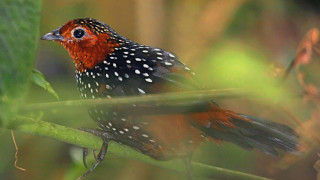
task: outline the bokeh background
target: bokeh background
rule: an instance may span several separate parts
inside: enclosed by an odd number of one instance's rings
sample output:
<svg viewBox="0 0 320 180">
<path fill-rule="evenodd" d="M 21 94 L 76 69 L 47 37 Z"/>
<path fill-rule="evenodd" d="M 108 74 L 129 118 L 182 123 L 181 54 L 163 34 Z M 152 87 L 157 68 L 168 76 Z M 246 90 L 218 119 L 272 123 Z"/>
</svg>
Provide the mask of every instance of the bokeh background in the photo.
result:
<svg viewBox="0 0 320 180">
<path fill-rule="evenodd" d="M 313 166 L 319 159 L 318 153 L 320 152 L 318 137 L 320 112 L 316 97 L 308 95 L 297 79 L 297 72 L 290 73 L 285 82 L 280 82 L 283 73 L 295 57 L 298 46 L 305 35 L 311 28 L 319 27 L 320 13 L 320 1 L 314 0 L 227 0 L 89 0 L 43 0 L 43 4 L 40 33 L 44 34 L 62 25 L 67 21 L 75 18 L 90 17 L 98 19 L 108 24 L 121 34 L 136 42 L 165 49 L 178 55 L 181 61 L 187 64 L 198 73 L 200 81 L 208 88 L 227 88 L 234 87 L 252 89 L 252 97 L 216 99 L 221 106 L 232 110 L 288 124 L 301 133 L 301 156 L 282 154 L 278 157 L 269 156 L 255 150 L 247 151 L 227 143 L 217 145 L 213 143 L 204 143 L 195 154 L 193 160 L 199 162 L 276 179 L 309 180 L 317 180 L 317 171 Z M 25 179 L 50 179 L 54 180 L 73 179 L 85 172 L 81 159 L 82 152 L 80 148 L 50 139 L 17 132 L 15 134 L 19 149 L 19 164 L 28 171 L 20 171 L 14 167 L 14 159 L 15 149 L 9 131 L 0 131 L 0 179 L 8 180 Z M 62 100 L 79 99 L 74 77 L 74 66 L 66 51 L 58 43 L 40 42 L 36 66 L 46 77 Z M 106 159 L 88 179 L 128 180 L 167 179 L 173 180 L 185 178 L 180 174 L 136 161 L 109 154 Z M 51 109 L 34 114 L 43 120 L 73 127 L 96 127 L 87 114 L 85 109 L 72 108 L 64 110 Z M 316 92 L 319 79 L 319 58 L 315 52 L 310 61 L 299 69 L 308 82 L 313 85 Z M 39 87 L 32 86 L 28 96 L 28 103 L 56 101 L 55 98 Z M 93 162 L 92 155 L 88 160 Z"/>
</svg>

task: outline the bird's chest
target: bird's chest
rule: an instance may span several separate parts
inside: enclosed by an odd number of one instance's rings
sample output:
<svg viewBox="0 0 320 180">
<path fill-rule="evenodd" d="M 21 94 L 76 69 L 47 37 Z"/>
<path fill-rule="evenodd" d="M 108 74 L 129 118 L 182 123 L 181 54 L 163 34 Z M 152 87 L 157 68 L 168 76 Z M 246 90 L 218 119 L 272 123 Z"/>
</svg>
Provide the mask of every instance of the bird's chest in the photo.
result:
<svg viewBox="0 0 320 180">
<path fill-rule="evenodd" d="M 116 59 L 110 59 L 109 61 L 105 61 L 99 64 L 92 69 L 81 72 L 76 72 L 76 77 L 78 89 L 82 98 L 87 99 L 114 98 L 112 97 L 124 96 L 141 95 L 149 93 L 153 82 L 153 81 L 146 78 L 151 78 L 150 69 L 144 68 L 142 63 L 142 67 L 138 67 L 132 62 L 121 62 Z M 142 130 L 147 123 L 138 121 L 136 117 L 131 117 L 128 115 L 123 107 L 109 107 L 105 105 L 100 105 L 89 108 L 89 113 L 93 120 L 103 129 L 111 131 L 115 134 L 120 135 L 124 134 L 131 129 L 135 132 L 138 130 Z M 135 104 L 133 104 L 127 107 L 133 111 L 135 110 Z M 127 135 L 127 137 L 134 137 L 131 135 Z"/>
</svg>

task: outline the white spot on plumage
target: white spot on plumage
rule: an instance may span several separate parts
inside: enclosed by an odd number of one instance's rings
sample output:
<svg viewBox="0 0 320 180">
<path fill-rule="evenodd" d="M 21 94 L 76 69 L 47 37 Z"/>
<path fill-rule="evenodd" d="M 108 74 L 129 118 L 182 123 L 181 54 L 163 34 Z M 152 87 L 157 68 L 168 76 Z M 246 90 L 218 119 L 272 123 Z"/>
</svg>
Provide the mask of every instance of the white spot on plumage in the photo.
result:
<svg viewBox="0 0 320 180">
<path fill-rule="evenodd" d="M 169 53 L 169 56 L 173 58 L 175 57 L 173 54 Z"/>
<path fill-rule="evenodd" d="M 152 81 L 152 79 L 148 78 L 146 78 L 145 81 L 151 83 Z"/>
<path fill-rule="evenodd" d="M 136 130 L 137 130 L 141 129 L 137 126 L 133 126 L 132 128 Z"/>
<path fill-rule="evenodd" d="M 139 88 L 138 87 L 138 91 L 143 94 L 145 94 L 145 91 Z"/>
<path fill-rule="evenodd" d="M 135 71 L 135 74 L 140 74 L 140 72 L 137 68 Z"/>
<path fill-rule="evenodd" d="M 141 58 L 135 58 L 136 61 L 141 61 Z"/>
<path fill-rule="evenodd" d="M 146 134 L 142 134 L 142 136 L 147 138 L 150 137 Z"/>
</svg>

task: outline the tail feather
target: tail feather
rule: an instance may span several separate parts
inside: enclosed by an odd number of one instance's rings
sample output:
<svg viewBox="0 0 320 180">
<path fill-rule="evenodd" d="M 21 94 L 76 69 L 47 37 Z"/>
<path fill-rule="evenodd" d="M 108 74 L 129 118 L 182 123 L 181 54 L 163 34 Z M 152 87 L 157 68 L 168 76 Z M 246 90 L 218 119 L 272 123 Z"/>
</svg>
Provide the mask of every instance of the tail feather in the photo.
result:
<svg viewBox="0 0 320 180">
<path fill-rule="evenodd" d="M 226 113 L 225 115 L 229 117 L 228 123 L 232 123 L 234 126 L 226 126 L 222 124 L 219 125 L 220 128 L 212 128 L 212 126 L 199 126 L 199 124 L 193 124 L 198 128 L 209 136 L 215 139 L 231 142 L 245 149 L 251 149 L 256 148 L 268 154 L 274 155 L 278 155 L 278 150 L 288 151 L 296 154 L 297 150 L 298 141 L 297 143 L 298 136 L 293 129 L 285 125 L 267 120 L 261 118 L 253 117 L 246 115 L 234 113 L 230 111 L 220 109 Z M 218 120 L 214 117 L 210 120 L 212 124 Z"/>
</svg>

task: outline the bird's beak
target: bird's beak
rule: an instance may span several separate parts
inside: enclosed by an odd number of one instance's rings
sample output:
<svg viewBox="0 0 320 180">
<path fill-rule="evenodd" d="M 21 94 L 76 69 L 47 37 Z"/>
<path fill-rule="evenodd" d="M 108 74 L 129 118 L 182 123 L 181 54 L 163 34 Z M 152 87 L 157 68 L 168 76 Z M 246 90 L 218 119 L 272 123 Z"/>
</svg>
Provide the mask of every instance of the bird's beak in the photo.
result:
<svg viewBox="0 0 320 180">
<path fill-rule="evenodd" d="M 41 37 L 41 40 L 50 40 L 63 41 L 64 37 L 60 34 L 60 31 L 61 27 L 59 28 L 54 30 L 48 33 Z"/>
</svg>

